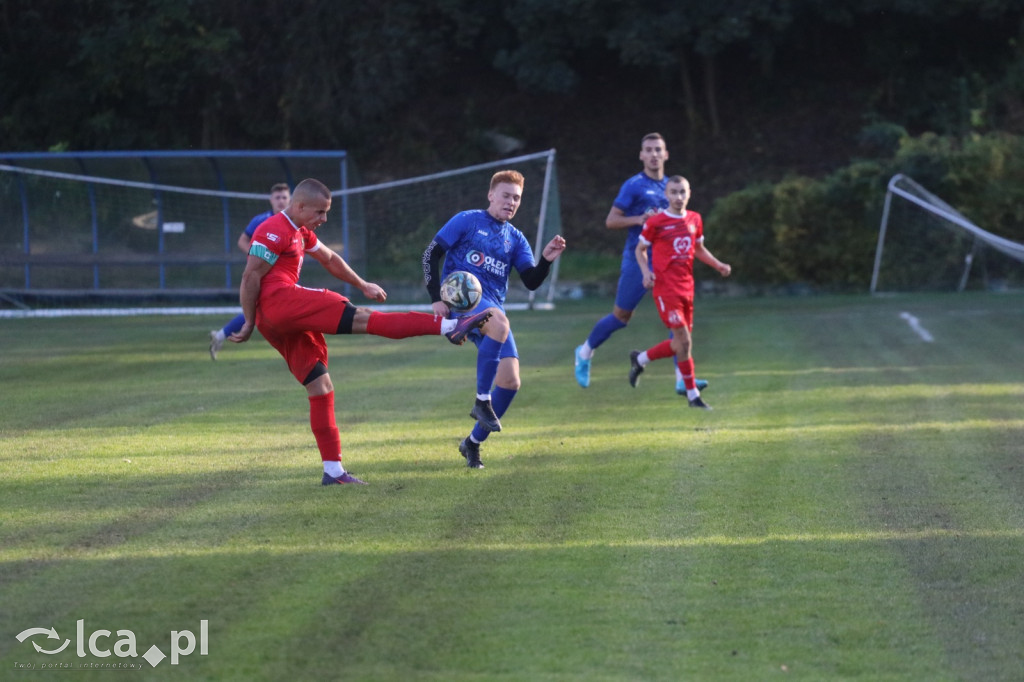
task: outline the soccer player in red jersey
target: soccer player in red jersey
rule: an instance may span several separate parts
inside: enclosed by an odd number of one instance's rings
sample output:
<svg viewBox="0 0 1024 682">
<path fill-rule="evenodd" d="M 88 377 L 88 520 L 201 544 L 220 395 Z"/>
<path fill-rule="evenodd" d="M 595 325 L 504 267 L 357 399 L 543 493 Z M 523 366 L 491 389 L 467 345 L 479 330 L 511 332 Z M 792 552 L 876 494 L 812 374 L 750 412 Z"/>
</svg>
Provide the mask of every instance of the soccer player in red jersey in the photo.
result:
<svg viewBox="0 0 1024 682">
<path fill-rule="evenodd" d="M 328 354 L 324 334 L 370 334 L 395 339 L 417 336 L 444 334 L 453 344 L 461 345 L 470 331 L 483 325 L 492 314 L 488 311 L 452 320 L 426 313 L 410 312 L 386 313 L 352 305 L 347 298 L 327 289 L 311 289 L 298 284 L 304 256 L 309 255 L 335 277 L 358 288 L 369 299 L 384 303 L 388 295 L 379 285 L 363 280 L 341 256 L 318 240 L 315 230 L 324 223 L 331 206 L 331 193 L 324 184 L 314 179 L 305 179 L 295 187 L 288 207 L 262 223 L 253 235 L 240 288 L 240 302 L 245 318 L 242 328 L 228 338 L 237 343 L 248 341 L 255 327 L 284 358 L 291 373 L 307 390 L 310 406 L 310 423 L 323 463 L 322 484 L 364 483 L 342 467 L 341 442 L 334 414 L 334 387 L 328 372 Z"/>
<path fill-rule="evenodd" d="M 711 409 L 701 398 L 696 384 L 692 354 L 692 339 L 694 287 L 693 262 L 695 257 L 718 271 L 724 278 L 731 274 L 731 266 L 720 261 L 705 247 L 702 218 L 698 213 L 685 210 L 691 194 L 689 182 L 680 175 L 669 177 L 665 190 L 669 205 L 667 209 L 650 217 L 645 222 L 634 254 L 643 275 L 643 286 L 651 291 L 662 322 L 672 331 L 672 337 L 642 352 L 631 351 L 629 381 L 634 388 L 648 361 L 675 356 L 678 367 L 682 374 L 690 407 Z M 648 265 L 648 249 L 652 265 Z"/>
</svg>

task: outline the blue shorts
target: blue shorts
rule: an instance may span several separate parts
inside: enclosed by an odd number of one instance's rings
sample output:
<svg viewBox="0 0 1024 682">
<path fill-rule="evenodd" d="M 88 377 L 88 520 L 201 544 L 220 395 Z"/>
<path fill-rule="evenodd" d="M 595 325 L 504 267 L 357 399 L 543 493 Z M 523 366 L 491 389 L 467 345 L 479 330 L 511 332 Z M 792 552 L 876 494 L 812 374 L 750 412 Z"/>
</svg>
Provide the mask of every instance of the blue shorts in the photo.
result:
<svg viewBox="0 0 1024 682">
<path fill-rule="evenodd" d="M 499 360 L 504 358 L 511 357 L 518 359 L 519 357 L 515 341 L 511 329 L 507 338 L 499 351 Z M 478 329 L 473 329 L 466 337 L 475 344 L 479 348 L 480 344 L 486 336 Z"/>
<path fill-rule="evenodd" d="M 614 306 L 627 311 L 633 312 L 647 292 L 643 285 L 643 276 L 638 263 L 632 254 L 624 254 L 622 262 Z"/>
<path fill-rule="evenodd" d="M 519 358 L 517 349 L 511 329 L 508 336 L 499 352 L 499 359 L 510 357 Z M 475 311 L 492 307 L 497 308 L 503 312 L 503 307 L 484 297 L 472 311 L 455 315 L 452 317 L 463 317 Z M 475 344 L 477 348 L 486 336 L 480 329 L 473 329 L 467 334 L 467 338 Z"/>
</svg>

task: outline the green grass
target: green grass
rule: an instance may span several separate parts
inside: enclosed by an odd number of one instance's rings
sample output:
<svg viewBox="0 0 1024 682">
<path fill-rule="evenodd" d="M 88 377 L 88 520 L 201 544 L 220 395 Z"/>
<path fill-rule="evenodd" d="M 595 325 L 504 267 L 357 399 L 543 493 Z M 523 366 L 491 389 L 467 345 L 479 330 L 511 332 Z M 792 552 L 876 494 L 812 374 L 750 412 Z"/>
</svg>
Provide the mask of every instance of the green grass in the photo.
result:
<svg viewBox="0 0 1024 682">
<path fill-rule="evenodd" d="M 81 669 L 82 664 L 133 662 L 144 666 L 144 679 L 547 680 L 1019 680 L 1024 669 L 1024 361 L 1024 295 L 699 299 L 694 354 L 713 412 L 691 411 L 677 394 L 669 362 L 651 364 L 634 391 L 626 382 L 627 353 L 665 337 L 648 302 L 595 356 L 592 386 L 581 391 L 571 377 L 571 352 L 611 302 L 563 303 L 553 312 L 511 313 L 522 362 L 523 387 L 498 433 L 483 446 L 484 471 L 467 470 L 455 447 L 469 429 L 475 354 L 434 338 L 391 341 L 362 337 L 330 339 L 346 465 L 372 485 L 323 488 L 303 392 L 265 341 L 227 347 L 216 364 L 206 356 L 205 335 L 218 317 L 0 320 L 0 665 L 3 679 L 41 679 L 14 665 L 63 663 L 79 667 L 74 679 L 110 679 L 112 671 Z M 169 655 L 170 633 L 209 624 L 209 651 L 151 667 L 143 659 L 75 655 L 75 627 L 84 618 L 84 632 L 132 630 L 141 656 L 153 644 Z M 61 639 L 15 639 L 25 628 L 53 626 Z M 898 315 L 910 311 L 936 339 L 926 344 Z M 70 638 L 69 648 L 51 657 L 34 651 L 32 642 L 49 649 Z M 119 636 L 98 640 L 112 650 Z"/>
</svg>

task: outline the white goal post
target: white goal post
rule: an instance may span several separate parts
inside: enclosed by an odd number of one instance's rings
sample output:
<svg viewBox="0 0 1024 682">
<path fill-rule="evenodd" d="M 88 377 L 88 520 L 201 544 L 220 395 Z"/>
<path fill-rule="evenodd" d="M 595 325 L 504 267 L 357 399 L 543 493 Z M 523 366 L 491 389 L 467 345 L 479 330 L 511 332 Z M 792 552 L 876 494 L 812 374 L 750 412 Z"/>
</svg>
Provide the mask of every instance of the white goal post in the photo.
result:
<svg viewBox="0 0 1024 682">
<path fill-rule="evenodd" d="M 966 251 L 962 258 L 962 269 L 958 277 L 957 291 L 962 291 L 966 288 L 972 267 L 980 250 L 986 246 L 1018 262 L 1024 263 L 1024 245 L 1004 238 L 980 228 L 947 203 L 904 174 L 896 174 L 889 181 L 881 220 L 870 287 L 871 294 L 877 293 L 885 258 L 885 248 L 893 207 L 893 198 L 907 202 L 917 210 L 931 217 L 931 222 L 952 231 L 957 237 L 961 247 Z M 921 246 L 927 235 L 922 232 L 917 237 L 917 245 Z M 954 254 L 940 254 L 948 258 L 960 258 Z M 929 251 L 928 245 L 923 245 L 923 251 Z"/>
<path fill-rule="evenodd" d="M 324 180 L 335 197 L 327 223 L 318 230 L 319 238 L 337 251 L 366 279 L 380 283 L 389 293 L 389 305 L 429 305 L 422 275 L 422 253 L 438 230 L 458 211 L 486 207 L 490 178 L 497 170 L 516 169 L 525 175 L 524 197 L 513 223 L 535 243 L 535 254 L 562 228 L 554 148 L 541 152 L 370 185 L 360 185 L 355 166 L 344 152 L 303 151 L 193 152 L 108 152 L 0 154 L 0 240 L 11 246 L 0 257 L 0 307 L 47 308 L 74 301 L 80 307 L 111 300 L 180 302 L 237 303 L 238 286 L 246 258 L 235 242 L 252 217 L 269 209 L 269 188 L 280 181 L 293 185 L 306 176 Z M 539 290 L 529 293 L 516 276 L 509 282 L 508 305 L 512 308 L 552 308 L 558 279 L 558 261 Z M 304 286 L 334 288 L 357 299 L 360 295 L 319 267 L 306 267 L 301 274 Z"/>
</svg>

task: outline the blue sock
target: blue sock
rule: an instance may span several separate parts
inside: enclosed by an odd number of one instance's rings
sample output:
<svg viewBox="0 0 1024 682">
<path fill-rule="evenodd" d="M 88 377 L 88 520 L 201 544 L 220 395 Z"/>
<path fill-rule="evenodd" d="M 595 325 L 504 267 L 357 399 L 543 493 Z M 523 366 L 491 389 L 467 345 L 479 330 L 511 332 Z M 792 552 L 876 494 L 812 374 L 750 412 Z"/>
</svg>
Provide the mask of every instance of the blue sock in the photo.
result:
<svg viewBox="0 0 1024 682">
<path fill-rule="evenodd" d="M 223 332 L 225 336 L 229 336 L 234 333 L 238 332 L 244 324 L 245 320 L 244 314 L 239 314 L 223 327 Z"/>
<path fill-rule="evenodd" d="M 624 328 L 626 324 L 622 322 L 613 314 L 609 314 L 596 323 L 588 338 L 588 343 L 591 349 L 596 349 L 614 333 L 620 329 Z"/>
<path fill-rule="evenodd" d="M 495 379 L 499 364 L 499 353 L 503 343 L 495 340 L 486 335 L 478 347 L 477 368 L 477 385 L 476 389 L 478 394 L 486 394 L 490 392 Z"/>
<path fill-rule="evenodd" d="M 492 399 L 492 406 L 496 415 L 500 419 L 507 410 L 518 391 L 500 387 L 496 387 L 491 391 Z M 482 429 L 478 423 L 474 427 L 471 433 L 472 438 L 478 442 L 482 442 L 487 439 L 490 432 Z"/>
</svg>

